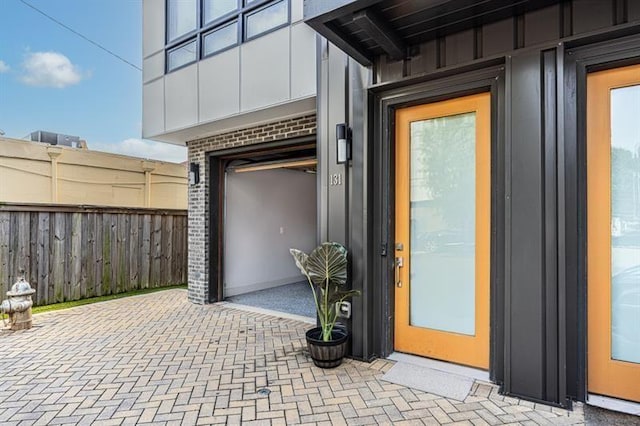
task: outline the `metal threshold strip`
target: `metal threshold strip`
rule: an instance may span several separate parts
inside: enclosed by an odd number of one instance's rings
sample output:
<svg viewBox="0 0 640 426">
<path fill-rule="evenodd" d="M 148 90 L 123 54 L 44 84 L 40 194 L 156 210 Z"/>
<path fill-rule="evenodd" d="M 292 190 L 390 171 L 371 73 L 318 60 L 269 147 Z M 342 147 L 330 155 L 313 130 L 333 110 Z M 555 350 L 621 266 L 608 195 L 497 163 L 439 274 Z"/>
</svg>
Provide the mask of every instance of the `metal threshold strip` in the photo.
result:
<svg viewBox="0 0 640 426">
<path fill-rule="evenodd" d="M 620 412 L 637 416 L 640 416 L 640 403 L 633 402 L 610 397 L 593 394 L 588 394 L 587 400 L 587 404 L 602 408 L 609 410 Z"/>
<path fill-rule="evenodd" d="M 292 159 L 258 163 L 234 166 L 229 167 L 227 171 L 239 172 L 237 173 L 268 170 L 284 168 L 299 168 L 313 166 L 317 165 L 317 158 L 302 158 L 293 160 Z"/>
<path fill-rule="evenodd" d="M 489 372 L 484 370 L 479 369 L 437 360 L 398 352 L 394 352 L 387 357 L 387 359 L 403 363 L 407 363 L 448 373 L 457 375 L 475 380 L 490 382 Z"/>
</svg>

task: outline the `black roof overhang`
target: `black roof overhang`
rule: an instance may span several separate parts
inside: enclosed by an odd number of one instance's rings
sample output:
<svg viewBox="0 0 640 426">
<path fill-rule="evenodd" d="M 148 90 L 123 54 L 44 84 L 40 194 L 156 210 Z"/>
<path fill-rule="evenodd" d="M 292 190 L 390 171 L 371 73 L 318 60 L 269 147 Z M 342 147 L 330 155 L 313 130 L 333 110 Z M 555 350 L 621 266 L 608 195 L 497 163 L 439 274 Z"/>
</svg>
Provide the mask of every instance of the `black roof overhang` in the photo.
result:
<svg viewBox="0 0 640 426">
<path fill-rule="evenodd" d="M 560 0 L 305 0 L 304 5 L 305 20 L 308 25 L 363 65 L 371 65 L 376 56 L 384 54 L 395 60 L 402 59 L 408 56 L 408 47 L 450 34 L 518 15 L 560 2 Z"/>
</svg>

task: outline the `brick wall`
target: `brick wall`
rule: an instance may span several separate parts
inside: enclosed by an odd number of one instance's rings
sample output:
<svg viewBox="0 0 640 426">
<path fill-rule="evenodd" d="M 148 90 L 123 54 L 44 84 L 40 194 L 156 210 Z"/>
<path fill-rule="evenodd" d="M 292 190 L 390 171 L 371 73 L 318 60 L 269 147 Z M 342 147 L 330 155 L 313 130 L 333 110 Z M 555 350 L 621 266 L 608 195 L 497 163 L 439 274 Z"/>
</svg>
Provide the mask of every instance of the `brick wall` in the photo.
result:
<svg viewBox="0 0 640 426">
<path fill-rule="evenodd" d="M 316 118 L 314 114 L 245 128 L 205 138 L 187 142 L 189 163 L 200 163 L 200 184 L 189 186 L 188 245 L 188 297 L 192 303 L 203 304 L 207 302 L 209 297 L 208 243 L 209 239 L 209 191 L 207 153 L 242 146 L 257 145 L 262 143 L 315 135 L 316 131 Z"/>
</svg>

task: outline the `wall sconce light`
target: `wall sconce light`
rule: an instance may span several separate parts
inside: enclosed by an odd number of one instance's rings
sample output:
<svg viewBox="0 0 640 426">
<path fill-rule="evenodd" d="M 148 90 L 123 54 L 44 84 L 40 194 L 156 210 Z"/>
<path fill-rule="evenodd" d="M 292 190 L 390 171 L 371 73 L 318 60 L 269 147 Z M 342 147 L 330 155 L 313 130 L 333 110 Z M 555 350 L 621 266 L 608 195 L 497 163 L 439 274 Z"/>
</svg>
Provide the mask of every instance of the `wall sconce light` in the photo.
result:
<svg viewBox="0 0 640 426">
<path fill-rule="evenodd" d="M 190 163 L 189 172 L 189 184 L 192 185 L 197 185 L 200 181 L 200 164 L 198 163 Z"/>
<path fill-rule="evenodd" d="M 338 164 L 344 164 L 348 162 L 351 158 L 351 130 L 346 123 L 336 124 L 336 140 L 337 154 L 336 159 Z"/>
</svg>

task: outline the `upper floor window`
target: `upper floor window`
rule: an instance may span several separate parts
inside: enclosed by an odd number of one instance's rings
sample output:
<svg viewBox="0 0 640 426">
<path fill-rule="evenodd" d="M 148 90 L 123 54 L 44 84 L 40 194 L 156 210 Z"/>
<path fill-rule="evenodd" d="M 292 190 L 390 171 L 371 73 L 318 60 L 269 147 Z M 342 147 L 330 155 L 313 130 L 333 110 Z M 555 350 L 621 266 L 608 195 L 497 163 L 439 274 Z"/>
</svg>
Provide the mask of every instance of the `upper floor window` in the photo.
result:
<svg viewBox="0 0 640 426">
<path fill-rule="evenodd" d="M 274 28 L 277 28 L 287 23 L 289 19 L 288 4 L 285 0 L 273 2 L 265 7 L 257 10 L 246 15 L 245 32 L 245 38 L 250 39 L 258 36 Z"/>
<path fill-rule="evenodd" d="M 197 29 L 197 8 L 196 6 L 197 0 L 168 0 L 167 15 L 168 15 L 167 24 L 167 38 L 169 42 L 177 39 L 184 35 L 192 32 Z"/>
<path fill-rule="evenodd" d="M 195 61 L 197 57 L 196 52 L 196 44 L 195 40 L 194 40 L 167 51 L 167 67 L 170 69 L 175 69 L 187 64 L 191 63 Z"/>
<path fill-rule="evenodd" d="M 237 44 L 238 36 L 238 25 L 237 21 L 232 21 L 232 22 L 221 27 L 216 28 L 203 36 L 203 50 L 202 55 L 205 57 Z"/>
<path fill-rule="evenodd" d="M 288 25 L 290 19 L 289 0 L 166 0 L 166 43 L 165 47 L 167 72 L 171 71 L 211 55 L 219 53 L 240 43 L 247 41 Z"/>
<path fill-rule="evenodd" d="M 237 0 L 203 0 L 203 16 L 204 24 L 206 25 L 218 19 L 223 17 L 229 13 L 237 11 L 239 5 Z"/>
</svg>

